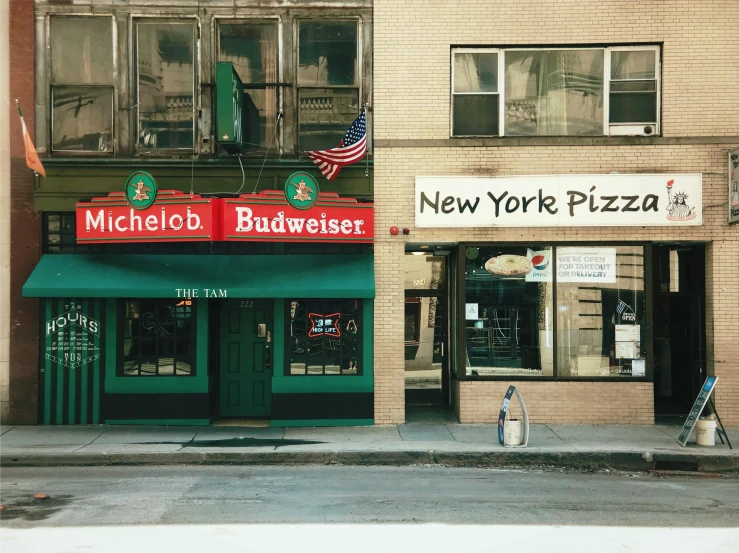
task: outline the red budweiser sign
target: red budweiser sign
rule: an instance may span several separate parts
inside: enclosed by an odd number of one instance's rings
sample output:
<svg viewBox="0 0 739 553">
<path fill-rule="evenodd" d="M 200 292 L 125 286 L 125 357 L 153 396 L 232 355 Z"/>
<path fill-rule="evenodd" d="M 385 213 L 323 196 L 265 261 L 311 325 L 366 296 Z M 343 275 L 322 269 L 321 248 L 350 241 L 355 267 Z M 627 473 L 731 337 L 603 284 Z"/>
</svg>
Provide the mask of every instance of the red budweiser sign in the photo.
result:
<svg viewBox="0 0 739 553">
<path fill-rule="evenodd" d="M 177 191 L 158 191 L 155 200 L 147 207 L 142 209 L 127 201 L 124 192 L 115 192 L 104 198 L 95 198 L 88 202 L 80 202 L 76 204 L 77 243 L 120 242 L 206 241 L 220 240 L 220 200 L 205 198 L 192 194 L 187 194 Z"/>
<path fill-rule="evenodd" d="M 231 241 L 272 241 L 293 242 L 308 241 L 313 242 L 324 241 L 354 243 L 372 242 L 374 235 L 373 204 L 359 204 L 356 199 L 341 198 L 335 193 L 324 192 L 313 206 L 308 209 L 300 209 L 288 204 L 284 193 L 277 191 L 266 191 L 258 194 L 245 194 L 236 199 L 224 199 L 221 221 L 223 239 Z"/>
<path fill-rule="evenodd" d="M 246 241 L 319 242 L 372 243 L 374 235 L 373 204 L 359 204 L 355 198 L 340 198 L 337 194 L 324 192 L 310 209 L 299 209 L 288 204 L 283 193 L 279 191 L 268 191 L 257 194 L 247 194 L 231 199 L 208 198 L 176 191 L 158 191 L 152 204 L 144 208 L 135 207 L 135 203 L 126 200 L 125 192 L 115 192 L 106 197 L 76 204 L 77 243 L 159 242 L 176 241 Z"/>
</svg>

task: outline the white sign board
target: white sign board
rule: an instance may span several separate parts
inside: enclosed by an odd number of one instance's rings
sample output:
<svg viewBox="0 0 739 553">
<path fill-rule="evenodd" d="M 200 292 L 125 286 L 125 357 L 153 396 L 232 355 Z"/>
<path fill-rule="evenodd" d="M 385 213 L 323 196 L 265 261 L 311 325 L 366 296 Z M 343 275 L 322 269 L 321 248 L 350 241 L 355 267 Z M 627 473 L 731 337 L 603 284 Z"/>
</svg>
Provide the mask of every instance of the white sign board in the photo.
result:
<svg viewBox="0 0 739 553">
<path fill-rule="evenodd" d="M 494 177 L 444 176 L 416 176 L 415 199 L 415 226 L 420 228 L 490 227 L 499 226 L 511 227 L 626 226 L 671 226 L 702 225 L 702 174 L 666 174 L 611 174 L 589 175 L 584 174 Z"/>
<path fill-rule="evenodd" d="M 557 282 L 562 283 L 567 282 L 616 283 L 616 248 L 575 247 L 559 247 L 557 251 Z"/>
<path fill-rule="evenodd" d="M 729 224 L 739 223 L 739 148 L 729 152 L 728 160 L 729 162 L 728 170 L 729 180 Z"/>
<path fill-rule="evenodd" d="M 478 310 L 479 304 L 477 303 L 466 303 L 466 320 L 476 320 L 479 318 L 478 314 Z"/>
</svg>

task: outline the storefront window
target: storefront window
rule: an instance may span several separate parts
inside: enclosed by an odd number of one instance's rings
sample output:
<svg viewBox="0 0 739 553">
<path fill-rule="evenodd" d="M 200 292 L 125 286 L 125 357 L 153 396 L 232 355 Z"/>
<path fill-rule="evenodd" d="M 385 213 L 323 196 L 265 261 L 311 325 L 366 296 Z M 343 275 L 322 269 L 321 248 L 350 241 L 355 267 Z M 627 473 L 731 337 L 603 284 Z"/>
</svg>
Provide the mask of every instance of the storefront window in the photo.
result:
<svg viewBox="0 0 739 553">
<path fill-rule="evenodd" d="M 122 305 L 123 322 L 122 327 L 122 375 L 127 376 L 187 376 L 195 374 L 195 306 L 193 301 L 188 299 L 175 300 L 141 299 L 139 300 L 123 300 Z"/>
<path fill-rule="evenodd" d="M 644 254 L 642 246 L 615 246 L 579 247 L 556 247 L 557 289 L 557 370 L 559 377 L 645 376 L 646 312 L 644 286 Z"/>
<path fill-rule="evenodd" d="M 361 300 L 315 299 L 297 299 L 286 302 L 288 310 L 287 316 L 288 326 L 286 334 L 290 339 L 286 343 L 286 375 L 354 375 L 361 374 L 362 350 Z"/>
<path fill-rule="evenodd" d="M 644 248 L 640 246 L 506 246 L 465 247 L 465 320 L 466 374 L 470 376 L 536 376 L 566 378 L 619 377 L 646 377 L 646 302 L 644 284 Z"/>
<path fill-rule="evenodd" d="M 475 376 L 510 375 L 553 376 L 552 291 L 551 248 L 535 246 L 466 247 L 465 286 L 465 325 L 467 374 Z"/>
</svg>

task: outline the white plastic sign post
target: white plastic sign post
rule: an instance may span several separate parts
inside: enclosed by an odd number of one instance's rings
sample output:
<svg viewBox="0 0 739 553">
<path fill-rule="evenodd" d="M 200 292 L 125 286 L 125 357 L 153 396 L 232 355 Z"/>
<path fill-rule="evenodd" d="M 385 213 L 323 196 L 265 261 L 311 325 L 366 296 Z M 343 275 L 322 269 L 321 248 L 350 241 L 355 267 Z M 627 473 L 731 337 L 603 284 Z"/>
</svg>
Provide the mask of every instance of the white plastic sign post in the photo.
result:
<svg viewBox="0 0 739 553">
<path fill-rule="evenodd" d="M 516 387 L 512 385 L 510 385 L 507 391 L 500 409 L 498 423 L 498 435 L 499 443 L 505 447 L 528 447 L 529 427 L 528 414 L 524 402 L 520 393 Z M 514 393 L 515 393 L 522 411 L 523 421 L 523 440 L 521 445 L 515 446 L 506 446 L 504 442 L 504 425 L 507 412 L 510 401 Z"/>
</svg>

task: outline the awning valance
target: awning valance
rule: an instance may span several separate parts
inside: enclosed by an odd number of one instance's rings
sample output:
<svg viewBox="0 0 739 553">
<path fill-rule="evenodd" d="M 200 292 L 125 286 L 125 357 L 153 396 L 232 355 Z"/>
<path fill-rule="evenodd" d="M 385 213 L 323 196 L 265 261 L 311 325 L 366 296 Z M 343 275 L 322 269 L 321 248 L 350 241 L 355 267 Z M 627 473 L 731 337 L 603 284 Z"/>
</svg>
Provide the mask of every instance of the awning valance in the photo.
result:
<svg viewBox="0 0 739 553">
<path fill-rule="evenodd" d="M 374 280 L 373 257 L 369 255 L 80 255 L 48 254 L 43 256 L 23 287 L 23 296 L 72 298 L 91 297 L 119 297 L 138 298 L 151 297 L 174 298 L 180 297 L 275 298 L 374 298 Z"/>
</svg>

